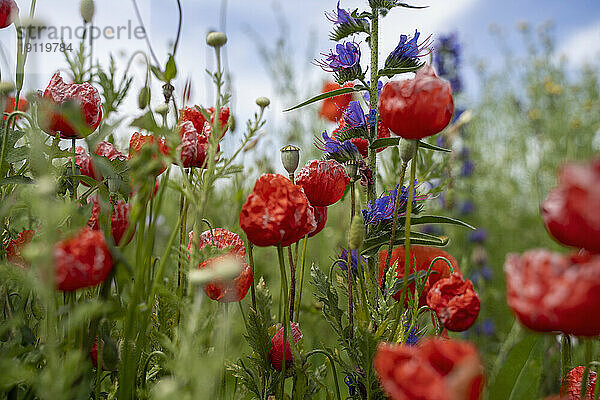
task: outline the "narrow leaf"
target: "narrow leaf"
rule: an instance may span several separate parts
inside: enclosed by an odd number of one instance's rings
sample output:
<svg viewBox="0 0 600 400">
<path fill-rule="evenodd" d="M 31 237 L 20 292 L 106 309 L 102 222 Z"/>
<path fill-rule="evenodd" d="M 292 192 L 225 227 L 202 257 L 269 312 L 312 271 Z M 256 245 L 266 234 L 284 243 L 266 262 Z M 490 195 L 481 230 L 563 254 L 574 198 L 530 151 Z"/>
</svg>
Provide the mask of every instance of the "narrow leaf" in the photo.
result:
<svg viewBox="0 0 600 400">
<path fill-rule="evenodd" d="M 460 220 L 448 217 L 443 216 L 424 215 L 420 216 L 413 216 L 411 219 L 411 225 L 432 224 L 449 224 L 453 225 L 462 226 L 470 229 L 475 230 L 476 228 Z"/>
<path fill-rule="evenodd" d="M 7 177 L 1 180 L 0 182 L 0 186 L 2 186 L 12 184 L 31 184 L 34 182 L 31 178 L 21 175 L 15 175 L 13 176 Z"/>
<path fill-rule="evenodd" d="M 449 149 L 444 148 L 436 146 L 426 142 L 420 141 L 419 144 L 419 148 L 422 148 L 435 151 L 446 152 L 451 152 L 451 150 Z"/>
<path fill-rule="evenodd" d="M 300 108 L 318 101 L 337 96 L 358 91 L 360 91 L 352 87 L 343 87 L 345 88 L 336 89 L 332 91 L 325 92 L 311 98 L 297 105 L 287 109 L 283 111 L 285 112 L 291 111 Z"/>
<path fill-rule="evenodd" d="M 388 138 L 382 138 L 374 140 L 372 144 L 370 146 L 371 149 L 377 149 L 385 147 L 394 146 L 398 145 L 401 138 L 399 137 L 392 137 Z"/>
</svg>

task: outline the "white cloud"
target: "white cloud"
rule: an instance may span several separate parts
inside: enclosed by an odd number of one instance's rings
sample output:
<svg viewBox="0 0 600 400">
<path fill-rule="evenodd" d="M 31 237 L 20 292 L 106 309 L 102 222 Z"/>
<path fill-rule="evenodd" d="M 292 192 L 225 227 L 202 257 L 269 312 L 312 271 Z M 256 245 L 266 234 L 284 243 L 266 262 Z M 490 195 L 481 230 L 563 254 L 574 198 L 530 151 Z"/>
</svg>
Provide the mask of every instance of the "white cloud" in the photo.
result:
<svg viewBox="0 0 600 400">
<path fill-rule="evenodd" d="M 569 61 L 576 64 L 584 64 L 582 63 L 597 61 L 600 56 L 600 20 L 579 29 L 559 43 L 557 54 L 560 56 L 564 55 L 568 57 Z"/>
</svg>

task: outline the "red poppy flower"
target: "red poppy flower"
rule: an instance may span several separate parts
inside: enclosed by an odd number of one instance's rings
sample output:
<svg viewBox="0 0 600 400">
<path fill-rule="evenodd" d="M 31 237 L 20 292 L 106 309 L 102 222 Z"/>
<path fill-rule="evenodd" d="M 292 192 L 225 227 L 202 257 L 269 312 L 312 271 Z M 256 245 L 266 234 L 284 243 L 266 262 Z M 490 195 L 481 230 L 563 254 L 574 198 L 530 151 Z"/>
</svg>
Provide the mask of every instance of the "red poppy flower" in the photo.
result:
<svg viewBox="0 0 600 400">
<path fill-rule="evenodd" d="M 185 168 L 189 168 L 195 166 L 196 162 L 198 146 L 198 133 L 193 124 L 188 121 L 184 121 L 180 126 L 180 133 L 181 143 L 178 147 L 178 151 L 180 151 L 180 156 L 181 162 Z"/>
<path fill-rule="evenodd" d="M 325 227 L 327 220 L 327 207 L 313 207 L 315 219 L 317 225 L 314 231 L 311 232 L 308 237 L 312 237 L 316 235 Z"/>
<path fill-rule="evenodd" d="M 14 95 L 4 99 L 4 112 L 7 113 L 11 113 L 15 111 L 15 103 L 16 99 Z M 29 107 L 29 103 L 27 99 L 20 97 L 18 102 L 17 111 L 21 111 L 23 112 L 27 111 Z M 4 120 L 6 121 L 8 116 L 4 116 Z"/>
<path fill-rule="evenodd" d="M 270 353 L 271 363 L 276 370 L 281 371 L 283 364 L 283 346 L 284 336 L 283 327 L 281 327 L 273 337 L 272 340 L 272 345 Z M 293 356 L 289 340 L 290 332 L 290 328 L 288 328 L 286 342 L 286 369 L 289 369 L 293 364 Z M 296 345 L 303 336 L 298 323 L 292 322 L 291 325 L 291 335 Z"/>
<path fill-rule="evenodd" d="M 559 183 L 558 187 L 552 190 L 542 205 L 541 210 L 545 225 L 550 235 L 562 244 L 578 248 L 583 248 L 596 252 L 600 252 L 600 210 L 600 157 L 587 164 L 568 164 L 560 169 L 558 179 Z"/>
<path fill-rule="evenodd" d="M 145 135 L 138 132 L 135 132 L 130 139 L 129 150 L 129 158 L 130 160 L 133 156 L 141 151 L 142 147 L 149 146 L 154 149 L 157 149 L 154 145 L 155 139 L 155 135 Z M 155 152 L 153 155 L 153 159 L 157 158 L 159 152 L 165 155 L 169 155 L 169 149 L 166 144 L 163 138 L 158 137 L 157 140 L 158 152 Z M 162 174 L 166 170 L 166 166 L 163 162 L 159 171 L 157 171 L 156 175 Z"/>
<path fill-rule="evenodd" d="M 368 157 L 369 143 L 366 138 L 350 138 L 350 142 L 354 144 L 363 158 Z M 389 138 L 391 134 L 390 130 L 384 125 L 382 121 L 378 121 L 377 137 L 378 139 L 383 138 Z M 340 119 L 338 126 L 335 130 L 332 131 L 332 138 L 339 139 L 339 137 L 344 130 L 347 129 L 344 119 Z M 377 152 L 381 152 L 388 147 L 384 147 L 376 150 Z"/>
<path fill-rule="evenodd" d="M 99 231 L 94 231 L 87 227 L 81 229 L 76 236 L 58 243 L 54 246 L 55 276 L 55 281 L 59 290 L 64 291 L 73 291 L 79 289 L 98 285 L 106 279 L 113 267 L 113 260 L 105 241 L 103 234 Z"/>
<path fill-rule="evenodd" d="M 417 346 L 380 343 L 373 362 L 382 387 L 391 400 L 475 400 L 480 399 L 483 386 L 483 369 L 475 346 L 467 342 L 437 338 L 430 338 L 423 341 Z"/>
<path fill-rule="evenodd" d="M 52 78 L 42 97 L 47 100 L 43 108 L 42 118 L 40 120 L 40 127 L 49 135 L 54 136 L 59 132 L 61 138 L 82 138 L 90 134 L 96 130 L 99 125 L 102 118 L 101 98 L 97 89 L 88 83 L 78 84 L 71 84 L 65 83 L 61 77 L 58 71 Z M 71 124 L 76 116 L 72 115 L 73 111 L 80 113 L 81 122 L 80 126 L 75 127 Z M 85 125 L 85 129 L 81 129 L 81 125 Z"/>
<path fill-rule="evenodd" d="M 35 233 L 35 230 L 25 230 L 17 234 L 16 238 L 4 243 L 5 245 L 7 261 L 12 264 L 24 269 L 29 267 L 29 265 L 21 255 L 21 251 L 26 245 L 30 243 Z"/>
<path fill-rule="evenodd" d="M 585 370 L 585 366 L 578 366 L 570 371 L 564 378 L 562 382 L 560 392 L 561 396 L 565 396 L 569 400 L 581 400 L 581 388 L 583 377 Z M 595 372 L 588 369 L 587 389 L 586 391 L 585 400 L 593 400 L 597 375 Z"/>
<path fill-rule="evenodd" d="M 209 147 L 209 139 L 211 135 L 211 126 L 206 121 L 201 131 L 197 131 L 193 123 L 189 121 L 183 121 L 180 126 L 181 145 L 179 147 L 181 150 L 181 157 L 182 163 L 185 168 L 195 167 L 202 168 L 206 168 L 206 158 Z M 217 145 L 216 153 L 220 153 L 220 146 Z"/>
<path fill-rule="evenodd" d="M 415 262 L 417 271 L 427 271 L 432 261 L 437 257 L 444 257 L 449 261 L 453 268 L 454 272 L 460 272 L 458 264 L 455 258 L 445 251 L 435 247 L 423 246 L 411 246 L 410 255 L 412 262 L 410 269 L 411 275 L 414 271 Z M 427 295 L 431 287 L 441 279 L 449 278 L 452 272 L 445 261 L 440 259 L 433 264 L 432 271 L 424 286 L 419 303 L 421 307 L 426 304 Z M 403 247 L 393 249 L 391 258 L 390 267 L 398 260 L 396 269 L 398 272 L 397 279 L 401 281 L 404 276 L 405 260 L 405 251 Z M 378 253 L 379 271 L 379 283 L 381 284 L 385 266 L 385 262 L 387 254 L 387 250 L 383 250 Z M 408 290 L 414 294 L 416 284 L 412 283 L 408 286 Z M 398 301 L 400 301 L 402 292 L 401 290 L 392 296 Z M 408 296 L 405 296 L 405 302 L 408 302 Z"/>
<path fill-rule="evenodd" d="M 479 315 L 480 307 L 480 301 L 471 281 L 467 279 L 465 280 L 460 273 L 454 273 L 448 278 L 440 279 L 436 284 L 432 286 L 427 295 L 427 304 L 437 315 L 444 327 L 451 331 L 459 332 L 464 331 L 471 327 Z"/>
<path fill-rule="evenodd" d="M 449 124 L 454 111 L 454 107 L 450 83 L 437 77 L 432 66 L 425 66 L 416 73 L 415 78 L 401 81 L 390 81 L 383 88 L 379 101 L 379 111 L 384 124 L 395 134 L 404 138 L 412 140 L 420 139 L 437 134 Z"/>
<path fill-rule="evenodd" d="M 132 240 L 135 229 L 130 236 L 127 241 L 122 243 L 123 238 L 129 226 L 129 213 L 131 208 L 130 204 L 126 203 L 122 200 L 117 200 L 114 205 L 111 220 L 111 231 L 114 242 L 117 245 L 127 245 Z M 87 223 L 88 227 L 94 230 L 100 230 L 98 219 L 101 209 L 99 202 L 94 197 L 89 199 L 93 202 L 93 206 L 91 216 Z"/>
<path fill-rule="evenodd" d="M 212 231 L 208 230 L 199 235 L 199 249 L 213 246 L 220 250 L 229 249 L 226 255 L 217 256 L 204 261 L 200 264 L 199 269 L 210 268 L 216 268 L 220 265 L 229 260 L 240 264 L 241 269 L 240 274 L 230 281 L 215 281 L 208 284 L 204 287 L 205 292 L 209 298 L 222 302 L 234 302 L 241 301 L 247 293 L 254 279 L 252 270 L 248 264 L 244 262 L 244 257 L 246 253 L 245 245 L 243 241 L 238 235 L 223 228 L 215 228 Z M 188 250 L 192 248 L 193 242 L 193 231 L 189 233 Z"/>
<path fill-rule="evenodd" d="M 90 351 L 90 357 L 93 365 L 96 369 L 98 366 L 98 343 L 96 339 Z M 101 343 L 103 349 L 104 347 L 104 341 L 101 340 Z M 105 370 L 104 361 L 103 364 L 102 369 Z"/>
<path fill-rule="evenodd" d="M 80 146 L 76 146 L 75 151 L 76 155 L 75 159 L 75 163 L 80 169 L 80 173 L 85 176 L 87 176 L 99 182 L 103 180 L 103 176 L 95 165 L 91 156 L 87 154 L 86 150 Z M 118 151 L 111 143 L 104 141 L 97 144 L 95 155 L 106 157 L 111 161 L 117 159 L 126 161 L 127 157 Z M 84 186 L 90 186 L 85 181 L 81 181 Z"/>
<path fill-rule="evenodd" d="M 319 115 L 324 118 L 332 122 L 336 122 L 341 119 L 343 112 L 348 106 L 353 97 L 353 93 L 348 93 L 323 100 Z M 322 93 L 329 92 L 338 89 L 348 87 L 354 87 L 353 83 L 349 82 L 341 86 L 339 84 L 331 82 L 326 82 L 322 89 Z"/>
<path fill-rule="evenodd" d="M 200 110 L 196 107 L 185 107 L 181 112 L 181 123 L 188 121 L 192 123 L 197 132 L 203 132 L 205 124 L 208 122 Z M 227 129 L 227 125 L 230 115 L 230 110 L 227 106 L 221 109 L 219 115 L 219 121 L 221 126 L 223 130 L 221 137 L 226 133 Z M 215 122 L 214 121 L 215 109 L 212 107 L 205 110 L 211 117 L 209 125 Z"/>
<path fill-rule="evenodd" d="M 93 163 L 93 160 L 84 148 L 80 146 L 75 146 L 75 164 L 79 167 L 81 175 L 89 177 L 97 181 L 102 181 L 102 176 Z M 87 182 L 81 181 L 83 185 L 88 186 L 90 185 Z M 72 151 L 72 149 L 69 150 Z"/>
<path fill-rule="evenodd" d="M 250 242 L 257 246 L 274 246 L 280 243 L 284 247 L 296 242 L 316 228 L 316 224 L 313 209 L 301 187 L 293 184 L 287 178 L 277 174 L 263 174 L 256 183 L 252 192 L 243 206 L 240 215 L 240 225 L 246 234 Z"/>
<path fill-rule="evenodd" d="M 349 183 L 349 179 L 345 169 L 341 164 L 334 160 L 309 160 L 306 164 L 298 173 L 295 180 L 296 184 L 302 187 L 312 206 L 324 207 L 329 206 L 340 200 L 344 193 L 346 187 Z"/>
<path fill-rule="evenodd" d="M 535 331 L 546 332 L 558 331 L 579 336 L 600 336 L 600 318 L 590 318 L 590 315 L 595 315 L 600 307 L 600 256 L 584 252 L 577 254 L 565 255 L 541 249 L 526 251 L 522 256 L 512 254 L 508 254 L 504 267 L 507 289 L 507 303 L 522 324 Z"/>
<path fill-rule="evenodd" d="M 14 0 L 0 0 L 0 29 L 3 29 L 11 25 L 17 17 L 19 13 L 19 8 Z"/>
<path fill-rule="evenodd" d="M 109 161 L 113 161 L 117 159 L 123 161 L 127 160 L 127 156 L 126 156 L 116 149 L 116 148 L 112 143 L 105 141 L 100 141 L 96 147 L 95 154 L 99 156 L 106 157 Z"/>
</svg>

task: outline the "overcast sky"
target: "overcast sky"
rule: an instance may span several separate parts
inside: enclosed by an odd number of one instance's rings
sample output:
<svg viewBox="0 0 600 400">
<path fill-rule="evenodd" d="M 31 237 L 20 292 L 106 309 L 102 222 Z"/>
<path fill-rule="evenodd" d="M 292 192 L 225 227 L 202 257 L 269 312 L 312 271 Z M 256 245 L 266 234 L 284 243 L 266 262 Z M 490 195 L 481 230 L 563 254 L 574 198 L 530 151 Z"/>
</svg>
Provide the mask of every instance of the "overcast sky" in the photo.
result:
<svg viewBox="0 0 600 400">
<path fill-rule="evenodd" d="M 506 40 L 517 49 L 521 48 L 515 29 L 516 24 L 525 20 L 534 26 L 550 19 L 555 23 L 554 31 L 559 49 L 577 64 L 599 60 L 600 44 L 600 11 L 599 0 L 506 0 L 502 1 L 480 0 L 413 0 L 410 4 L 430 6 L 424 10 L 394 9 L 382 23 L 382 58 L 396 45 L 400 34 L 413 32 L 418 28 L 424 35 L 457 31 L 463 44 L 467 81 L 467 94 L 477 92 L 473 69 L 476 60 L 483 59 L 492 68 L 501 61 L 495 39 L 489 33 L 490 24 L 496 24 L 505 32 Z M 308 47 L 322 52 L 334 46 L 327 38 L 330 25 L 323 13 L 335 9 L 337 0 L 227 0 L 226 7 L 226 30 L 229 37 L 228 60 L 236 91 L 234 106 L 242 121 L 254 111 L 254 98 L 263 94 L 275 100 L 268 117 L 273 121 L 286 117 L 279 112 L 286 104 L 279 103 L 249 30 L 254 30 L 269 44 L 278 36 L 279 24 L 285 23 L 297 47 L 290 57 L 300 70 L 309 70 L 314 81 L 327 78 L 327 74 L 310 65 L 311 60 L 305 52 Z M 213 89 L 206 90 L 208 83 L 204 69 L 213 65 L 203 40 L 208 30 L 221 28 L 222 3 L 217 0 L 182 0 L 184 12 L 183 32 L 177 58 L 180 78 L 175 82 L 177 92 L 182 90 L 185 78 L 192 78 L 194 85 L 193 103 L 204 104 L 212 100 Z M 167 58 L 168 45 L 175 37 L 178 14 L 175 0 L 138 0 L 141 12 L 158 58 L 163 62 Z M 50 26 L 60 27 L 81 25 L 78 0 L 38 0 L 36 16 Z M 133 30 L 138 25 L 131 0 L 97 0 L 95 24 L 103 29 L 131 25 Z M 26 84 L 29 89 L 43 89 L 55 71 L 66 66 L 60 53 L 34 52 L 28 62 L 28 71 L 33 72 L 27 79 Z M 105 63 L 109 54 L 130 54 L 139 49 L 146 49 L 145 41 L 136 38 L 133 31 L 121 29 L 121 39 L 100 39 L 95 42 L 95 56 Z M 14 75 L 14 27 L 0 32 L 3 53 L 11 65 L 7 66 L 4 60 L 0 60 L 4 78 L 8 67 Z M 342 8 L 362 7 L 366 0 L 342 0 Z M 30 0 L 17 0 L 23 17 L 28 14 Z M 134 96 L 126 109 L 132 114 L 136 112 Z M 143 84 L 143 74 L 137 73 L 136 86 Z M 127 58 L 117 56 L 122 68 Z M 309 45 L 310 31 L 317 40 Z M 66 41 L 78 45 L 76 38 L 70 41 Z M 285 20 L 274 10 L 279 9 Z M 121 134 L 128 137 L 126 128 Z M 141 70 L 136 62 L 137 72 Z M 154 101 L 161 102 L 157 96 Z"/>
</svg>

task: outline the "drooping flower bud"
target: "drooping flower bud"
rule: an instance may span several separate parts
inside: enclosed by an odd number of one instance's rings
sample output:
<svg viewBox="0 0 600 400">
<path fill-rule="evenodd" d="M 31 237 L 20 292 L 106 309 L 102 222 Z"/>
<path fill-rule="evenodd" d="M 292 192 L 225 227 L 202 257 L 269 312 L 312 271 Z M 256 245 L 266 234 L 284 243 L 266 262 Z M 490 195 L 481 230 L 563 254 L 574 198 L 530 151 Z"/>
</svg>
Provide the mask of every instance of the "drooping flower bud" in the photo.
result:
<svg viewBox="0 0 600 400">
<path fill-rule="evenodd" d="M 95 12 L 95 7 L 94 0 L 82 0 L 80 4 L 80 14 L 82 17 L 85 23 L 90 23 L 92 20 L 94 16 Z"/>
<path fill-rule="evenodd" d="M 219 48 L 223 46 L 227 43 L 227 37 L 225 33 L 219 32 L 211 32 L 207 35 L 206 39 L 206 43 L 210 46 L 215 48 Z"/>
<path fill-rule="evenodd" d="M 150 100 L 150 88 L 146 86 L 145 86 L 140 90 L 138 98 L 138 106 L 141 110 L 145 109 L 148 105 Z"/>
<path fill-rule="evenodd" d="M 292 145 L 288 145 L 283 147 L 280 151 L 281 151 L 281 160 L 284 167 L 289 174 L 294 174 L 299 164 L 299 154 L 300 148 Z"/>
</svg>

